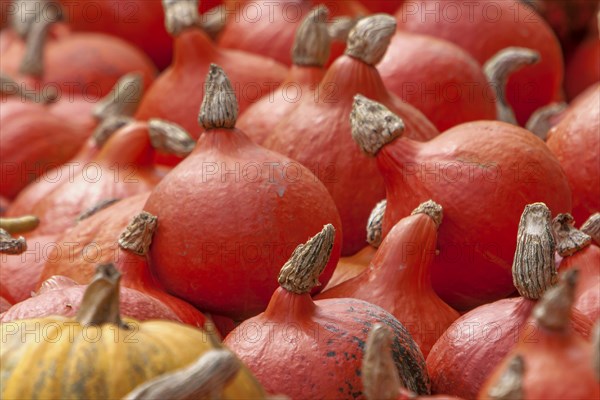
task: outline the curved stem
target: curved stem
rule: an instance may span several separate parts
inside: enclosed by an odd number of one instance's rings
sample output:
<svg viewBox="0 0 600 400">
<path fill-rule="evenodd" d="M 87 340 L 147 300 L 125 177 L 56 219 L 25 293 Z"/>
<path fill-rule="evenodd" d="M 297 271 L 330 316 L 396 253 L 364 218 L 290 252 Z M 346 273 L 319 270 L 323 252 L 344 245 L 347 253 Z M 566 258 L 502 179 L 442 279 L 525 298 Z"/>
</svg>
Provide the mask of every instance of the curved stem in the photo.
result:
<svg viewBox="0 0 600 400">
<path fill-rule="evenodd" d="M 116 116 L 112 117 L 108 117 L 98 125 L 91 136 L 94 141 L 96 146 L 100 148 L 106 143 L 115 132 L 124 127 L 134 122 L 134 120 L 130 117 L 122 116 Z"/>
<path fill-rule="evenodd" d="M 538 52 L 529 49 L 517 47 L 510 47 L 500 51 L 485 63 L 483 69 L 488 81 L 495 92 L 496 98 L 497 119 L 506 122 L 511 123 L 516 125 L 517 123 L 513 110 L 506 97 L 506 85 L 511 74 L 526 66 L 535 64 L 540 61 L 540 56 Z"/>
<path fill-rule="evenodd" d="M 400 390 L 403 386 L 400 377 L 392 356 L 392 341 L 393 337 L 389 328 L 382 324 L 375 324 L 368 335 L 365 352 L 362 363 L 362 378 L 365 397 L 369 400 L 397 400 Z"/>
<path fill-rule="evenodd" d="M 165 25 L 166 29 L 172 36 L 176 36 L 185 30 L 191 28 L 200 28 L 201 26 L 200 18 L 198 8 L 198 0 L 162 0 L 165 17 Z"/>
<path fill-rule="evenodd" d="M 347 42 L 350 31 L 355 27 L 357 23 L 362 17 L 357 18 L 349 17 L 338 17 L 328 24 L 328 32 L 331 40 L 339 42 L 346 43 Z"/>
<path fill-rule="evenodd" d="M 227 10 L 225 5 L 220 5 L 213 8 L 200 16 L 201 20 L 201 26 L 205 33 L 214 41 L 218 38 L 219 34 L 221 33 L 225 26 L 227 21 Z"/>
<path fill-rule="evenodd" d="M 326 22 L 329 15 L 329 10 L 324 5 L 320 5 L 313 8 L 297 29 L 294 43 L 292 49 L 292 61 L 294 65 L 323 67 L 329 58 L 330 54 L 331 42 Z"/>
<path fill-rule="evenodd" d="M 569 269 L 561 277 L 560 282 L 554 287 L 549 289 L 537 303 L 532 312 L 533 317 L 539 325 L 549 330 L 559 332 L 565 332 L 569 327 L 575 295 L 575 291 L 579 273 L 578 269 Z"/>
<path fill-rule="evenodd" d="M 600 246 L 600 213 L 597 212 L 590 216 L 586 222 L 580 227 L 581 231 L 582 231 L 590 236 L 596 245 Z"/>
<path fill-rule="evenodd" d="M 434 222 L 438 229 L 443 219 L 443 210 L 442 206 L 432 200 L 427 201 L 422 203 L 415 209 L 411 213 L 411 215 L 422 213 L 428 215 Z"/>
<path fill-rule="evenodd" d="M 370 65 L 375 65 L 379 63 L 385 54 L 396 29 L 396 20 L 391 16 L 384 14 L 377 14 L 362 19 L 358 21 L 353 29 L 349 32 L 345 54 L 358 59 Z"/>
<path fill-rule="evenodd" d="M 229 350 L 210 350 L 200 356 L 195 362 L 182 369 L 161 375 L 146 382 L 136 388 L 123 398 L 128 400 L 145 399 L 163 399 L 178 400 L 198 398 L 222 398 L 222 393 L 227 384 L 236 376 L 241 367 L 240 361 Z"/>
<path fill-rule="evenodd" d="M 145 211 L 143 211 L 136 215 L 131 222 L 121 234 L 118 240 L 118 243 L 121 248 L 129 250 L 138 255 L 142 256 L 146 255 L 152 242 L 152 238 L 157 226 L 157 217 Z"/>
<path fill-rule="evenodd" d="M 321 232 L 320 232 L 304 244 L 298 245 L 287 262 L 283 266 L 278 277 L 278 281 L 281 287 L 291 292 L 298 294 L 308 293 L 315 287 L 320 285 L 318 278 L 327 264 L 329 260 L 333 246 L 335 235 L 335 230 L 332 224 L 326 224 Z"/>
<path fill-rule="evenodd" d="M 9 218 L 0 218 L 0 228 L 6 231 L 11 234 L 24 233 L 32 231 L 37 228 L 40 222 L 38 217 L 31 215 L 21 216 L 23 217 Z"/>
<path fill-rule="evenodd" d="M 555 252 L 555 242 L 551 226 L 551 212 L 544 203 L 534 203 L 526 206 L 522 214 L 519 224 L 517 238 L 517 245 L 512 266 L 513 282 L 522 297 L 535 300 L 540 298 L 546 291 L 557 282 L 557 274 L 554 256 Z"/>
<path fill-rule="evenodd" d="M 148 128 L 151 144 L 155 149 L 165 153 L 176 155 L 180 157 L 184 157 L 191 153 L 197 143 L 183 128 L 176 124 L 158 119 L 152 119 L 148 121 Z"/>
<path fill-rule="evenodd" d="M 553 121 L 556 117 L 565 111 L 568 106 L 565 102 L 561 102 L 559 103 L 552 103 L 537 110 L 531 115 L 525 126 L 525 128 L 543 140 L 546 140 L 549 130 L 555 125 Z"/>
<path fill-rule="evenodd" d="M 574 220 L 571 214 L 566 213 L 564 214 L 558 214 L 551 223 L 558 243 L 557 248 L 558 254 L 563 257 L 569 256 L 577 252 L 591 244 L 592 239 L 590 236 L 574 227 Z"/>
<path fill-rule="evenodd" d="M 209 70 L 205 83 L 205 93 L 198 119 L 201 126 L 206 130 L 219 128 L 234 129 L 238 115 L 238 103 L 234 91 L 228 78 L 223 69 L 215 64 L 211 64 Z"/>
<path fill-rule="evenodd" d="M 364 153 L 370 156 L 375 156 L 382 147 L 391 142 L 402 135 L 405 127 L 402 120 L 383 105 L 367 98 L 359 94 L 354 97 L 352 110 L 350 115 L 351 131 L 353 139 L 359 146 Z"/>
<path fill-rule="evenodd" d="M 488 398 L 496 400 L 506 400 L 523 399 L 523 378 L 525 370 L 524 360 L 521 355 L 516 355 L 511 358 L 502 374 L 494 385 L 488 390 L 487 394 Z"/>
<path fill-rule="evenodd" d="M 93 109 L 93 116 L 102 121 L 110 117 L 125 116 L 133 116 L 139 105 L 143 95 L 143 76 L 139 73 L 129 73 L 120 78 L 109 93 L 96 104 Z"/>
<path fill-rule="evenodd" d="M 99 202 L 93 206 L 80 213 L 76 220 L 78 222 L 86 219 L 92 216 L 98 212 L 106 208 L 119 201 L 121 199 L 115 198 L 111 199 L 106 199 Z"/>
<path fill-rule="evenodd" d="M 0 254 L 4 254 L 17 255 L 22 253 L 27 250 L 27 244 L 24 238 L 20 237 L 15 239 L 5 230 L 0 228 Z"/>
<path fill-rule="evenodd" d="M 97 266 L 95 275 L 92 281 L 88 286 L 83 296 L 80 308 L 75 320 L 84 326 L 100 326 L 106 324 L 113 324 L 123 329 L 127 329 L 127 325 L 121 321 L 119 306 L 120 282 L 121 274 L 113 264 L 103 264 Z"/>
<path fill-rule="evenodd" d="M 62 19 L 62 13 L 60 8 L 54 4 L 53 7 L 41 7 L 38 3 L 35 7 L 40 9 L 32 22 L 27 35 L 25 53 L 20 65 L 19 72 L 25 75 L 30 75 L 35 77 L 39 77 L 43 76 L 44 70 L 43 57 L 44 59 L 44 50 L 49 28 L 52 24 L 57 22 Z"/>
<path fill-rule="evenodd" d="M 376 248 L 379 247 L 383 239 L 383 220 L 385 212 L 387 205 L 387 200 L 384 199 L 378 203 L 372 210 L 367 223 L 367 242 L 372 246 Z"/>
</svg>

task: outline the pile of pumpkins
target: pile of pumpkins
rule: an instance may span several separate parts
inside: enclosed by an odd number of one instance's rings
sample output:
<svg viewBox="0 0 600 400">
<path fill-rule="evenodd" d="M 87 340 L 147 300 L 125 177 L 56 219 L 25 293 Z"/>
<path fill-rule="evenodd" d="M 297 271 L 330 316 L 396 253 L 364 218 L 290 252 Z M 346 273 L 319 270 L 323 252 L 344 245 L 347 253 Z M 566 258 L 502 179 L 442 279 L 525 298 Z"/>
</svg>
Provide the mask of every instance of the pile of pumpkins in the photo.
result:
<svg viewBox="0 0 600 400">
<path fill-rule="evenodd" d="M 427 0 L 211 0 L 1 0 L 0 65 L 0 397 L 4 399 L 152 399 L 483 399 L 600 398 L 600 4 L 594 0 L 481 1 Z"/>
</svg>

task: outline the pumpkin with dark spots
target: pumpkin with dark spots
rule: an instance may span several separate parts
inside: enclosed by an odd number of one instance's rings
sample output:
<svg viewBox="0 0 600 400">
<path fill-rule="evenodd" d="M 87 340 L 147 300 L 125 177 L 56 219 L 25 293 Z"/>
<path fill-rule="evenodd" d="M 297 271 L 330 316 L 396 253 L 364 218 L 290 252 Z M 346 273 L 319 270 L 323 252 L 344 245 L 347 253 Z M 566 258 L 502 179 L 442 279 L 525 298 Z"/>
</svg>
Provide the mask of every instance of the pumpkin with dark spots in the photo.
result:
<svg viewBox="0 0 600 400">
<path fill-rule="evenodd" d="M 265 312 L 243 322 L 226 337 L 224 343 L 237 354 L 256 376 L 268 392 L 282 394 L 294 399 L 329 399 L 333 398 L 364 399 L 361 378 L 361 366 L 368 330 L 376 323 L 386 324 L 393 333 L 393 355 L 400 379 L 413 391 L 420 394 L 429 394 L 430 386 L 423 356 L 417 345 L 402 324 L 382 308 L 361 300 L 345 298 L 313 301 L 310 296 L 310 291 L 318 282 L 317 277 L 327 264 L 334 241 L 332 225 L 327 225 L 321 232 L 304 244 L 297 247 L 290 259 L 283 267 L 279 276 L 280 287 L 275 291 Z M 261 335 L 248 336 L 258 328 Z"/>
</svg>

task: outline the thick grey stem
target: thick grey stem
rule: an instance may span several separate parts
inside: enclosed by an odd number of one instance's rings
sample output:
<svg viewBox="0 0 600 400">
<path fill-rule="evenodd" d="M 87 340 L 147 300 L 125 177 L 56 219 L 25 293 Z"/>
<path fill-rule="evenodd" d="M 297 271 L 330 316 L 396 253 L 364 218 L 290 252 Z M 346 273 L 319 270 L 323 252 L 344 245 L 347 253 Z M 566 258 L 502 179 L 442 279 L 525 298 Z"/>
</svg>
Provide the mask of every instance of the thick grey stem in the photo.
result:
<svg viewBox="0 0 600 400">
<path fill-rule="evenodd" d="M 396 400 L 399 395 L 399 391 L 403 386 L 397 369 L 392 356 L 392 343 L 393 337 L 389 328 L 382 324 L 375 324 L 368 335 L 365 352 L 362 363 L 362 379 L 365 397 L 369 400 Z"/>
<path fill-rule="evenodd" d="M 532 315 L 539 325 L 549 330 L 560 332 L 564 332 L 568 329 L 574 301 L 576 285 L 578 280 L 579 271 L 576 269 L 571 269 L 563 273 L 559 282 L 555 287 L 551 288 L 546 292 L 533 309 Z"/>
<path fill-rule="evenodd" d="M 205 95 L 202 103 L 198 120 L 201 125 L 205 130 L 222 128 L 229 129 L 234 129 L 238 115 L 238 103 L 234 91 L 228 78 L 223 69 L 215 64 L 211 64 L 209 70 L 205 83 Z"/>
<path fill-rule="evenodd" d="M 428 201 L 421 203 L 417 208 L 412 211 L 411 215 L 422 213 L 428 215 L 434 222 L 438 229 L 443 219 L 443 210 L 442 206 L 432 200 L 428 200 Z"/>
<path fill-rule="evenodd" d="M 345 54 L 352 57 L 359 59 L 368 64 L 373 66 L 379 63 L 385 54 L 396 29 L 396 20 L 392 16 L 385 14 L 376 14 L 359 20 L 349 34 Z"/>
<path fill-rule="evenodd" d="M 193 363 L 182 369 L 161 375 L 144 383 L 125 396 L 125 400 L 150 399 L 165 399 L 174 400 L 197 399 L 221 399 L 225 387 L 239 372 L 241 365 L 239 360 L 228 350 L 219 349 L 208 351 L 202 355 Z"/>
<path fill-rule="evenodd" d="M 383 105 L 367 98 L 359 94 L 354 97 L 353 107 L 350 115 L 351 131 L 353 139 L 359 146 L 363 152 L 370 156 L 375 156 L 382 147 L 399 137 L 403 134 L 405 126 L 402 120 Z"/>
<path fill-rule="evenodd" d="M 188 28 L 201 28 L 202 24 L 200 19 L 198 7 L 198 0 L 162 0 L 165 17 L 165 25 L 166 29 L 172 36 L 176 36 Z"/>
<path fill-rule="evenodd" d="M 372 247 L 378 248 L 383 240 L 383 231 L 382 233 L 383 220 L 387 204 L 387 200 L 384 199 L 378 203 L 372 210 L 368 220 L 366 229 L 367 231 L 367 241 Z"/>
<path fill-rule="evenodd" d="M 299 294 L 309 293 L 315 287 L 320 285 L 318 278 L 329 261 L 335 238 L 335 230 L 332 224 L 326 224 L 321 232 L 320 232 L 304 244 L 298 245 L 292 254 L 289 260 L 285 263 L 280 272 L 278 279 L 280 286 L 291 292 Z"/>
<path fill-rule="evenodd" d="M 0 228 L 0 254 L 6 254 L 15 255 L 23 253 L 27 250 L 27 243 L 23 237 L 14 238 L 5 230 Z"/>
<path fill-rule="evenodd" d="M 226 24 L 227 18 L 227 9 L 225 5 L 221 5 L 216 7 L 215 7 L 210 10 L 202 15 L 201 16 L 201 26 L 204 31 L 211 39 L 216 40 L 219 35 L 222 31 Z"/>
<path fill-rule="evenodd" d="M 589 217 L 587 221 L 581 226 L 580 230 L 589 235 L 597 246 L 600 246 L 600 213 L 595 213 Z"/>
<path fill-rule="evenodd" d="M 520 400 L 524 398 L 523 393 L 523 378 L 525 370 L 524 360 L 522 356 L 516 354 L 508 363 L 505 369 L 494 386 L 489 389 L 487 394 L 489 399 L 500 400 Z"/>
<path fill-rule="evenodd" d="M 162 152 L 176 155 L 180 157 L 184 157 L 191 153 L 197 143 L 183 128 L 176 124 L 158 119 L 152 119 L 148 121 L 150 141 L 153 147 Z"/>
<path fill-rule="evenodd" d="M 553 119 L 563 112 L 569 106 L 565 103 L 562 102 L 558 103 L 553 103 L 536 110 L 531 116 L 527 122 L 525 128 L 543 140 L 546 140 L 549 130 L 554 126 Z"/>
<path fill-rule="evenodd" d="M 331 40 L 327 28 L 327 22 L 329 11 L 323 4 L 313 8 L 297 29 L 294 43 L 292 49 L 292 60 L 295 65 L 323 67 L 328 60 L 330 54 Z"/>
<path fill-rule="evenodd" d="M 574 227 L 574 220 L 571 214 L 565 213 L 563 214 L 558 214 L 552 222 L 553 229 L 558 243 L 557 246 L 557 251 L 560 256 L 564 257 L 569 256 L 577 252 L 591 244 L 592 240 L 590 236 Z"/>
<path fill-rule="evenodd" d="M 94 117 L 103 121 L 110 117 L 125 116 L 133 116 L 139 105 L 143 95 L 143 78 L 141 74 L 137 73 L 130 73 L 123 76 L 113 87 L 110 93 L 103 98 L 94 106 L 93 113 Z"/>
<path fill-rule="evenodd" d="M 517 245 L 512 266 L 513 282 L 522 297 L 537 300 L 551 287 L 557 282 L 557 272 L 554 258 L 555 248 L 555 241 L 552 230 L 550 211 L 544 203 L 534 203 L 526 206 L 522 214 L 519 224 L 517 238 Z"/>
<path fill-rule="evenodd" d="M 43 7 L 39 4 L 36 4 L 40 11 L 35 17 L 28 29 L 25 52 L 19 68 L 19 72 L 25 75 L 30 75 L 35 77 L 39 77 L 43 76 L 44 70 L 44 50 L 49 28 L 54 23 L 62 19 L 62 10 L 54 4 L 48 7 Z"/>
<path fill-rule="evenodd" d="M 496 98 L 497 119 L 506 122 L 517 125 L 517 121 L 513 110 L 506 97 L 506 85 L 511 74 L 526 66 L 535 64 L 539 62 L 541 58 L 538 52 L 529 49 L 517 47 L 510 47 L 500 51 L 485 63 L 483 69 L 492 88 L 495 92 Z"/>
<path fill-rule="evenodd" d="M 330 37 L 333 41 L 346 43 L 350 32 L 355 27 L 357 23 L 362 17 L 357 18 L 347 17 L 338 17 L 328 24 L 328 32 Z"/>
<path fill-rule="evenodd" d="M 135 121 L 131 117 L 123 116 L 115 116 L 113 117 L 109 117 L 100 123 L 96 128 L 92 134 L 92 137 L 97 147 L 102 147 L 114 133 L 125 126 L 130 124 Z"/>
<path fill-rule="evenodd" d="M 118 243 L 121 248 L 129 250 L 136 254 L 143 256 L 147 254 L 152 241 L 152 238 L 157 226 L 157 217 L 145 211 L 143 211 L 136 215 L 131 222 L 121 234 L 118 240 Z"/>
</svg>

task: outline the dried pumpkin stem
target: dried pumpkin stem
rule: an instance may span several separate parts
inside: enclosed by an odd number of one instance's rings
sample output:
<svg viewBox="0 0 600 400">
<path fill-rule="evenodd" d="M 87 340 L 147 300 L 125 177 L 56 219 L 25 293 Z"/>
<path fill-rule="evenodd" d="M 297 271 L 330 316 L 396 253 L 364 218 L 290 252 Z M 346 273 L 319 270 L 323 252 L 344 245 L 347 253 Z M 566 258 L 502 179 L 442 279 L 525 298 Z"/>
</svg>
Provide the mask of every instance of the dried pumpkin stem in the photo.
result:
<svg viewBox="0 0 600 400">
<path fill-rule="evenodd" d="M 294 65 L 323 67 L 329 58 L 330 54 L 331 41 L 327 27 L 327 21 L 329 14 L 329 10 L 323 5 L 319 5 L 312 9 L 297 29 L 294 43 L 292 49 L 292 61 Z"/>
<path fill-rule="evenodd" d="M 600 246 L 600 213 L 595 213 L 589 217 L 587 221 L 581 226 L 580 230 L 590 236 L 596 245 Z"/>
<path fill-rule="evenodd" d="M 108 117 L 99 124 L 94 131 L 92 135 L 92 139 L 94 140 L 96 146 L 101 148 L 110 138 L 114 133 L 125 126 L 130 124 L 134 122 L 133 118 L 125 116 L 115 116 L 111 117 Z"/>
<path fill-rule="evenodd" d="M 43 76 L 44 70 L 44 65 L 43 61 L 45 44 L 50 26 L 62 19 L 62 10 L 55 4 L 51 7 L 38 7 L 40 10 L 31 23 L 26 40 L 25 52 L 19 68 L 19 72 L 25 75 L 30 75 L 35 77 L 39 77 Z"/>
<path fill-rule="evenodd" d="M 591 244 L 592 239 L 590 236 L 574 227 L 574 220 L 571 214 L 566 213 L 562 214 L 558 214 L 552 222 L 552 225 L 557 242 L 557 251 L 560 256 L 564 257 L 569 256 L 581 250 Z"/>
<path fill-rule="evenodd" d="M 362 17 L 355 18 L 351 17 L 338 17 L 328 24 L 328 32 L 331 40 L 338 42 L 346 43 L 350 32 L 355 27 L 357 23 Z"/>
<path fill-rule="evenodd" d="M 534 203 L 526 206 L 522 214 L 519 224 L 517 238 L 517 245 L 512 266 L 513 282 L 522 297 L 535 300 L 540 298 L 546 291 L 557 282 L 557 274 L 554 256 L 555 250 L 555 240 L 552 232 L 550 211 L 544 203 Z"/>
<path fill-rule="evenodd" d="M 383 105 L 367 98 L 357 93 L 354 98 L 352 110 L 350 115 L 351 131 L 354 140 L 365 154 L 374 157 L 382 147 L 399 137 L 403 134 L 405 126 L 402 120 Z"/>
<path fill-rule="evenodd" d="M 238 105 L 234 91 L 228 78 L 223 69 L 215 64 L 211 64 L 209 70 L 205 83 L 205 93 L 198 119 L 201 126 L 206 130 L 222 128 L 229 129 L 233 129 L 236 123 L 238 114 Z"/>
<path fill-rule="evenodd" d="M 516 355 L 511 358 L 495 385 L 490 388 L 487 394 L 488 398 L 496 400 L 510 400 L 523 399 L 523 378 L 525 370 L 524 360 L 521 355 Z"/>
<path fill-rule="evenodd" d="M 396 29 L 396 21 L 392 16 L 385 14 L 375 14 L 358 21 L 353 29 L 349 32 L 345 54 L 358 59 L 370 65 L 375 65 L 379 63 L 385 54 Z"/>
<path fill-rule="evenodd" d="M 143 210 L 141 213 L 137 214 L 126 228 L 121 234 L 118 240 L 118 243 L 121 248 L 129 250 L 136 254 L 144 256 L 148 251 L 152 241 L 152 238 L 157 226 L 157 217 Z"/>
<path fill-rule="evenodd" d="M 191 153 L 195 146 L 196 142 L 188 133 L 187 131 L 178 125 L 173 123 L 158 119 L 151 119 L 148 123 L 148 130 L 151 143 L 154 148 L 162 152 L 176 155 L 180 157 L 184 157 Z"/>
<path fill-rule="evenodd" d="M 201 23 L 198 8 L 198 0 L 162 0 L 165 17 L 165 25 L 166 29 L 172 36 L 176 36 L 185 30 L 191 28 L 201 28 Z"/>
<path fill-rule="evenodd" d="M 106 199 L 99 202 L 93 206 L 85 210 L 76 218 L 76 222 L 79 222 L 88 218 L 92 216 L 102 210 L 114 204 L 121 199 L 115 198 L 111 199 Z"/>
<path fill-rule="evenodd" d="M 542 297 L 533 309 L 532 315 L 539 325 L 549 330 L 562 332 L 568 329 L 574 301 L 575 291 L 579 273 L 578 269 L 570 269 L 563 274 L 558 284 L 554 287 L 549 289 Z"/>
<path fill-rule="evenodd" d="M 483 65 L 484 72 L 492 88 L 495 92 L 496 98 L 497 119 L 506 122 L 517 125 L 517 121 L 513 110 L 506 97 L 506 85 L 511 74 L 526 66 L 535 64 L 539 62 L 541 58 L 539 53 L 529 49 L 517 47 L 509 47 L 502 50 L 496 54 Z"/>
<path fill-rule="evenodd" d="M 145 399 L 162 399 L 179 400 L 197 398 L 211 398 L 218 399 L 223 398 L 222 393 L 225 387 L 237 374 L 241 367 L 240 361 L 229 350 L 209 350 L 188 366 L 177 371 L 164 374 L 145 382 L 123 398 L 128 400 Z"/>
<path fill-rule="evenodd" d="M 390 328 L 382 324 L 375 324 L 369 333 L 366 344 L 366 348 L 362 363 L 362 379 L 365 397 L 369 400 L 393 400 L 397 399 L 399 395 L 399 391 L 403 386 L 392 356 L 392 342 L 393 338 Z"/>
<path fill-rule="evenodd" d="M 371 213 L 368 220 L 366 229 L 367 231 L 367 241 L 372 247 L 378 248 L 383 240 L 383 234 L 382 230 L 383 220 L 387 204 L 387 200 L 385 199 L 376 204 Z"/>
<path fill-rule="evenodd" d="M 13 0 L 13 2 L 17 7 L 18 12 L 12 13 L 10 20 L 10 26 L 18 35 L 21 39 L 25 40 L 35 20 L 39 16 L 34 13 L 26 11 L 35 10 L 40 4 L 39 0 L 19 0 L 19 2 Z"/>
<path fill-rule="evenodd" d="M 329 260 L 333 246 L 335 235 L 335 228 L 330 224 L 326 224 L 322 231 L 317 234 L 304 244 L 298 245 L 292 254 L 289 260 L 285 263 L 280 272 L 278 279 L 280 286 L 291 292 L 298 294 L 308 293 L 315 287 L 320 285 L 318 278 L 327 264 Z"/>
<path fill-rule="evenodd" d="M 27 243 L 23 237 L 14 238 L 5 230 L 0 228 L 0 254 L 6 254 L 15 255 L 23 253 L 27 250 Z"/>
<path fill-rule="evenodd" d="M 558 103 L 552 103 L 537 110 L 531 115 L 525 126 L 525 128 L 543 140 L 546 140 L 549 131 L 554 125 L 552 120 L 565 111 L 568 105 L 563 102 Z"/>
<path fill-rule="evenodd" d="M 6 231 L 11 234 L 24 233 L 29 232 L 37 228 L 40 222 L 38 217 L 31 215 L 25 215 L 25 216 L 13 218 L 0 218 L 0 228 Z"/>
<path fill-rule="evenodd" d="M 216 40 L 219 35 L 225 27 L 227 19 L 227 10 L 225 5 L 220 5 L 213 8 L 207 12 L 201 15 L 201 26 L 204 31 L 211 39 Z"/>
<path fill-rule="evenodd" d="M 121 320 L 120 313 L 120 285 L 121 273 L 117 270 L 113 264 L 102 264 L 97 266 L 95 275 L 92 281 L 86 289 L 75 320 L 84 326 L 100 326 L 106 324 L 114 324 L 120 328 L 127 329 L 127 325 Z"/>
<path fill-rule="evenodd" d="M 443 210 L 442 206 L 432 200 L 428 200 L 428 201 L 421 203 L 417 208 L 412 211 L 411 215 L 422 213 L 428 215 L 434 222 L 438 229 L 443 219 Z"/>
<path fill-rule="evenodd" d="M 141 74 L 137 73 L 129 73 L 120 78 L 113 87 L 110 93 L 100 100 L 93 108 L 93 116 L 102 121 L 110 117 L 123 116 L 133 116 L 138 107 L 143 95 L 143 78 Z"/>
</svg>

